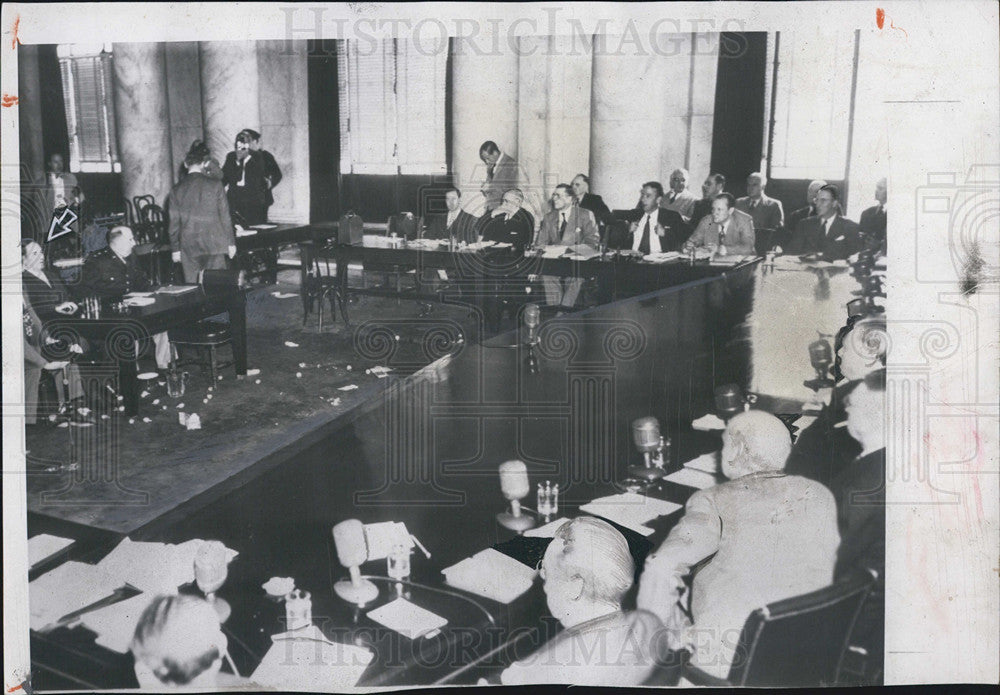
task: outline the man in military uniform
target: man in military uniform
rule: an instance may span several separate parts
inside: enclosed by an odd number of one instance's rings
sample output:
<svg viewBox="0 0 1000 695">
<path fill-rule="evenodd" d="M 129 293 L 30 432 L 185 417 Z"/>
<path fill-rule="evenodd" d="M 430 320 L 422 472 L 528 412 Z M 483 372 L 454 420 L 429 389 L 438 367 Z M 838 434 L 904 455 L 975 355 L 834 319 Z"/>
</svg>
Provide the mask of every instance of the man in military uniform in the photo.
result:
<svg viewBox="0 0 1000 695">
<path fill-rule="evenodd" d="M 152 282 L 140 267 L 132 253 L 136 243 L 131 229 L 126 226 L 116 226 L 108 234 L 108 247 L 93 253 L 86 258 L 81 271 L 80 292 L 85 296 L 94 296 L 104 298 L 118 298 L 131 292 L 149 290 Z M 157 368 L 163 370 L 169 368 L 172 356 L 172 352 L 167 332 L 162 332 L 153 335 Z"/>
</svg>

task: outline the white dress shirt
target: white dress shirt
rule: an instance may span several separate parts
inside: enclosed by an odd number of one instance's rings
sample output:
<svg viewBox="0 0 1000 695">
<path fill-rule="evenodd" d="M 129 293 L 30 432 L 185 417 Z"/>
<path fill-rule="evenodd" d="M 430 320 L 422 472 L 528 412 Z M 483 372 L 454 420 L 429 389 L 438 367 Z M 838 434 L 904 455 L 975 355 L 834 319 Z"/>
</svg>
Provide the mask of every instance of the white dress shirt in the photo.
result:
<svg viewBox="0 0 1000 695">
<path fill-rule="evenodd" d="M 65 193 L 65 184 L 61 175 L 50 173 L 50 180 L 53 191 L 54 208 L 64 207 L 67 203 Z"/>
<path fill-rule="evenodd" d="M 638 251 L 640 246 L 646 223 L 648 218 L 650 226 L 650 234 L 649 238 L 650 254 L 655 254 L 660 253 L 662 249 L 659 236 L 656 232 L 656 227 L 658 223 L 658 208 L 651 213 L 645 213 L 640 220 L 633 239 L 633 250 Z"/>
</svg>

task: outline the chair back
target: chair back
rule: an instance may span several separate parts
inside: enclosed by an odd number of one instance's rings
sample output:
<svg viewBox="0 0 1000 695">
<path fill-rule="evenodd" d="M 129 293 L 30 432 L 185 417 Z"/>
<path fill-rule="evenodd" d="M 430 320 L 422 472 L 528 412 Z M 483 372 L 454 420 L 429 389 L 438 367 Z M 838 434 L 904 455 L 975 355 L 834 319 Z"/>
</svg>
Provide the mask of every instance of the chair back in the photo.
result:
<svg viewBox="0 0 1000 695">
<path fill-rule="evenodd" d="M 857 616 L 875 581 L 873 572 L 859 570 L 849 578 L 820 590 L 774 603 L 754 611 L 745 623 L 727 680 L 734 686 L 769 687 L 799 687 L 830 686 L 836 683 Z"/>
<path fill-rule="evenodd" d="M 156 205 L 154 196 L 147 194 L 148 195 L 134 196 L 133 199 L 133 203 L 135 215 L 135 222 L 143 222 L 147 221 L 146 208 Z"/>
<path fill-rule="evenodd" d="M 423 221 L 421 217 L 411 213 L 403 212 L 389 217 L 387 226 L 389 236 L 395 235 L 401 238 L 412 240 L 420 237 L 423 229 Z"/>
<path fill-rule="evenodd" d="M 338 229 L 338 243 L 345 245 L 361 245 L 363 242 L 363 221 L 360 216 L 351 212 L 349 212 L 340 218 Z"/>
</svg>

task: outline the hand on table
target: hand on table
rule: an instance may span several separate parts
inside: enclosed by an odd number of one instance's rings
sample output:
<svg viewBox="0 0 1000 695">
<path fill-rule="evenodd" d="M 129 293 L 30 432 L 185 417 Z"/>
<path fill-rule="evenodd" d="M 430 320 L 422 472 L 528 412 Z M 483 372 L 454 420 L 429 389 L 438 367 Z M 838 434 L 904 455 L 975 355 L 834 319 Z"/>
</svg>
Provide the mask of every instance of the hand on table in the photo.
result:
<svg viewBox="0 0 1000 695">
<path fill-rule="evenodd" d="M 231 260 L 235 257 L 237 249 L 235 245 L 232 245 L 228 246 L 228 255 Z"/>
</svg>

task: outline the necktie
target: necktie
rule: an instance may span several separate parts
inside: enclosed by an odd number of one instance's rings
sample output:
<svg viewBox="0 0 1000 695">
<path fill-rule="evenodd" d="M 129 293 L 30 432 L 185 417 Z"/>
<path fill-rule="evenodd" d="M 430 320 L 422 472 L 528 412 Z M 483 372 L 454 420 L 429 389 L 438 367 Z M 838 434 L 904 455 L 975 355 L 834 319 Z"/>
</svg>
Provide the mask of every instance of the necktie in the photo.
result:
<svg viewBox="0 0 1000 695">
<path fill-rule="evenodd" d="M 567 223 L 566 214 L 561 212 L 561 222 L 559 230 L 559 236 L 561 242 L 565 234 Z"/>
<path fill-rule="evenodd" d="M 759 201 L 755 199 L 751 201 L 751 210 L 755 209 L 757 206 Z"/>
<path fill-rule="evenodd" d="M 651 229 L 650 224 L 650 217 L 647 213 L 644 229 L 638 250 L 644 255 L 650 255 L 650 233 Z"/>
<path fill-rule="evenodd" d="M 487 179 L 488 181 L 492 181 L 494 176 L 494 169 L 495 165 L 489 165 L 487 171 Z"/>
</svg>

